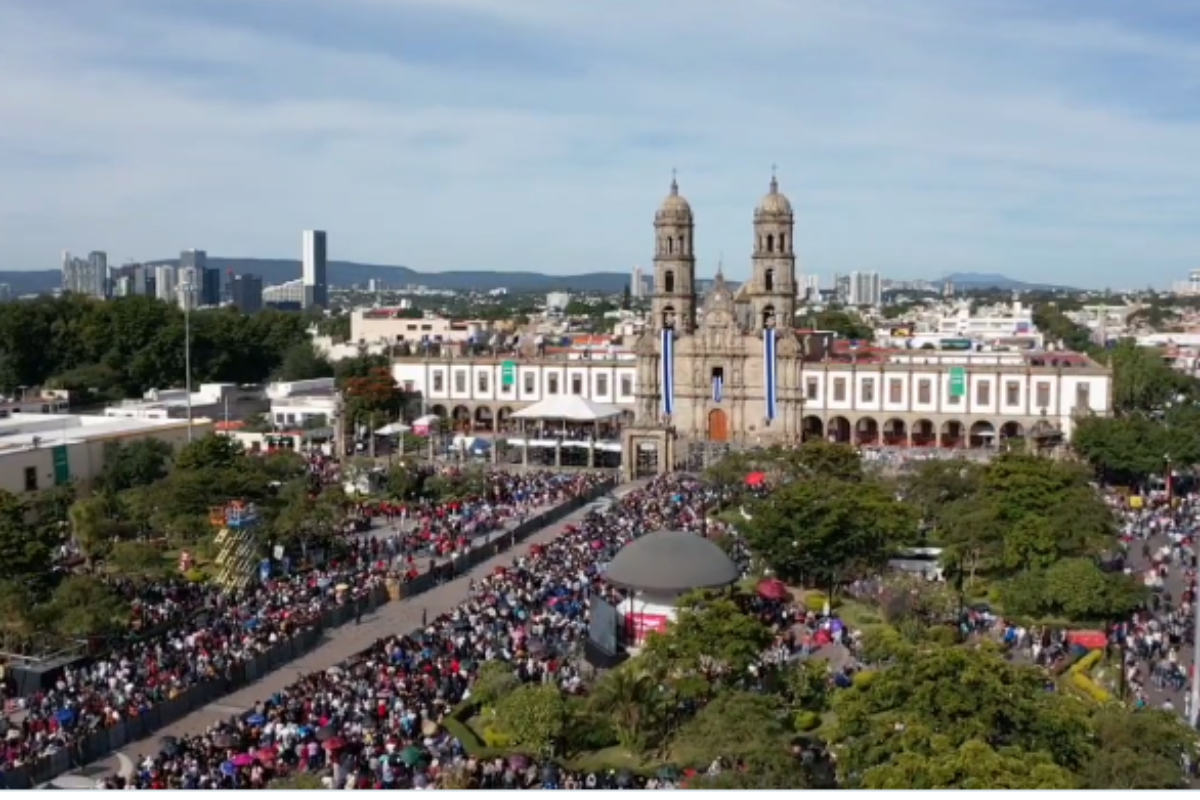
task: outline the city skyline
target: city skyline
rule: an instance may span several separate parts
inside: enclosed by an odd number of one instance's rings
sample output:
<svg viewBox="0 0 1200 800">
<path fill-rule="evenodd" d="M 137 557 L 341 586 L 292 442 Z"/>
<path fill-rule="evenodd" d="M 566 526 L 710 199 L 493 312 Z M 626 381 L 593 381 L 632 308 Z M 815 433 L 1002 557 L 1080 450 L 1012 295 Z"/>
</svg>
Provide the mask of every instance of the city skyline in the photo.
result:
<svg viewBox="0 0 1200 800">
<path fill-rule="evenodd" d="M 96 242 L 117 260 L 167 258 L 187 242 L 205 242 L 210 252 L 275 258 L 294 251 L 294 235 L 316 220 L 337 236 L 339 258 L 364 263 L 402 264 L 424 272 L 524 269 L 552 274 L 622 271 L 650 259 L 653 242 L 645 220 L 666 193 L 673 167 L 696 212 L 700 273 L 711 273 L 722 252 L 727 276 L 744 280 L 750 265 L 746 223 L 777 162 L 781 187 L 796 205 L 799 270 L 827 275 L 869 269 L 888 275 L 932 278 L 947 272 L 999 272 L 1016 279 L 1084 286 L 1168 286 L 1199 263 L 1200 162 L 1192 157 L 1200 134 L 1189 77 L 1200 56 L 1200 13 L 1181 0 L 1063 2 L 1048 8 L 1031 0 L 844 2 L 754 0 L 699 12 L 681 1 L 540 4 L 524 0 L 346 0 L 335 9 L 312 0 L 213 0 L 193 7 L 129 0 L 117 12 L 78 1 L 0 0 L 0 22 L 10 34 L 0 65 L 11 78 L 0 99 L 7 143 L 0 157 L 9 190 L 0 199 L 0 269 L 49 269 L 72 242 Z"/>
</svg>

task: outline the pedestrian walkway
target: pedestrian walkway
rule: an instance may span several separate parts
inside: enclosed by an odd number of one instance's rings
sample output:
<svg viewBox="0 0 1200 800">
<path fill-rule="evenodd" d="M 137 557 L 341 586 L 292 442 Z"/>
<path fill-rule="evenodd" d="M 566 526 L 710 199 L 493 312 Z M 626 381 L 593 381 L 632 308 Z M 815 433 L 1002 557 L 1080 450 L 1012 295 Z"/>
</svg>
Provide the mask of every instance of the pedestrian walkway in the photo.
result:
<svg viewBox="0 0 1200 800">
<path fill-rule="evenodd" d="M 269 674 L 261 680 L 223 698 L 218 702 L 198 710 L 142 740 L 132 743 L 107 758 L 80 771 L 95 780 L 128 771 L 138 757 L 156 750 L 160 739 L 166 736 L 180 737 L 202 733 L 213 723 L 251 708 L 255 702 L 263 700 L 295 683 L 298 676 L 325 670 L 366 649 L 379 638 L 420 628 L 424 617 L 432 619 L 455 608 L 466 600 L 470 578 L 490 574 L 496 567 L 509 565 L 514 557 L 526 554 L 532 546 L 548 543 L 563 533 L 566 526 L 579 523 L 589 511 L 586 506 L 556 523 L 540 530 L 515 547 L 498 555 L 439 587 L 410 599 L 388 603 L 365 615 L 359 625 L 351 623 L 329 631 L 325 642 L 304 656 Z M 507 534 L 497 533 L 492 537 L 499 538 Z M 627 491 L 629 484 L 619 488 Z"/>
</svg>

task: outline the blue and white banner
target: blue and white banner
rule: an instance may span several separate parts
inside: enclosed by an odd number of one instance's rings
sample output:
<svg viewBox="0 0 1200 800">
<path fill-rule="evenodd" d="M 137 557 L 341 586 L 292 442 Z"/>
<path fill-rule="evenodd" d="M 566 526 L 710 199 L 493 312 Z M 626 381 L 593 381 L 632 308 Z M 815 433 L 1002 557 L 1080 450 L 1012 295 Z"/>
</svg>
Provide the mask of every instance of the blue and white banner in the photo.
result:
<svg viewBox="0 0 1200 800">
<path fill-rule="evenodd" d="M 720 403 L 722 399 L 723 379 L 719 375 L 713 377 L 712 398 L 714 403 Z"/>
<path fill-rule="evenodd" d="M 671 416 L 674 410 L 674 384 L 673 380 L 674 368 L 674 355 L 673 351 L 674 337 L 672 329 L 666 328 L 661 331 L 662 343 L 661 376 L 662 410 L 664 415 Z"/>
<path fill-rule="evenodd" d="M 768 422 L 773 421 L 777 414 L 777 375 L 776 352 L 776 332 L 773 328 L 764 329 L 764 373 L 766 416 Z"/>
</svg>

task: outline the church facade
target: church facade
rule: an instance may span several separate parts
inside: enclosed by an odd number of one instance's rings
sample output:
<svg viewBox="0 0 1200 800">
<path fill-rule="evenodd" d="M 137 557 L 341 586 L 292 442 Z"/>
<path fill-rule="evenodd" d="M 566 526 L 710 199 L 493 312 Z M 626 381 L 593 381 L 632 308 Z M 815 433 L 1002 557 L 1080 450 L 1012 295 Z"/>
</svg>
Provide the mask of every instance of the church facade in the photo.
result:
<svg viewBox="0 0 1200 800">
<path fill-rule="evenodd" d="M 655 247 L 651 321 L 636 344 L 637 366 L 636 419 L 624 432 L 624 462 L 628 476 L 673 470 L 693 445 L 733 442 L 763 445 L 801 441 L 803 429 L 802 368 L 807 356 L 818 344 L 792 330 L 797 298 L 793 208 L 773 176 L 768 191 L 754 212 L 751 278 L 734 293 L 726 284 L 720 269 L 711 288 L 701 300 L 696 294 L 695 219 L 675 180 L 654 219 Z"/>
</svg>

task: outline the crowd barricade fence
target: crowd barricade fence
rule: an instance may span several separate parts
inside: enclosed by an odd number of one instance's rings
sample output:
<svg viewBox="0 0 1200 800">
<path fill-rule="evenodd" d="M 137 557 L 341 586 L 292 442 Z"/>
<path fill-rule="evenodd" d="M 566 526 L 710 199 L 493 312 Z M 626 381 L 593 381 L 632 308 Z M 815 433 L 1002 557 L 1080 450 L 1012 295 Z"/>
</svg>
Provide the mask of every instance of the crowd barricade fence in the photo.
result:
<svg viewBox="0 0 1200 800">
<path fill-rule="evenodd" d="M 5 771 L 0 789 L 29 789 L 48 783 L 58 776 L 104 758 L 132 743 L 146 738 L 197 710 L 201 709 L 263 678 L 280 667 L 308 653 L 319 645 L 326 630 L 342 626 L 360 615 L 355 600 L 349 599 L 337 606 L 326 610 L 313 624 L 302 629 L 290 638 L 253 657 L 233 664 L 224 677 L 193 685 L 172 698 L 80 739 L 72 746 Z M 429 570 L 402 585 L 401 600 L 414 597 L 460 575 L 523 542 L 535 533 L 559 521 L 612 490 L 618 481 L 610 477 L 585 494 L 533 515 L 508 530 L 480 538 L 466 555 L 452 562 L 439 564 L 436 571 Z M 390 601 L 386 586 L 374 589 L 364 600 L 363 611 L 371 611 Z M 361 659 L 361 652 L 346 661 L 352 663 Z"/>
</svg>

